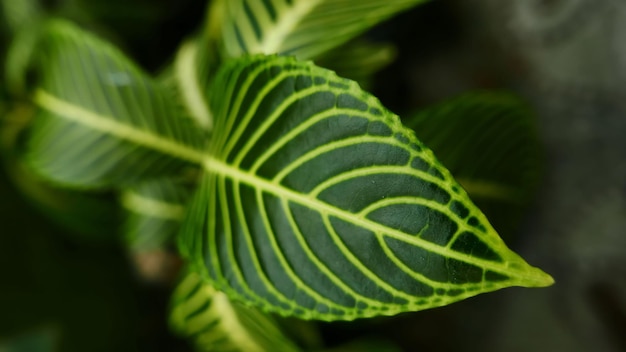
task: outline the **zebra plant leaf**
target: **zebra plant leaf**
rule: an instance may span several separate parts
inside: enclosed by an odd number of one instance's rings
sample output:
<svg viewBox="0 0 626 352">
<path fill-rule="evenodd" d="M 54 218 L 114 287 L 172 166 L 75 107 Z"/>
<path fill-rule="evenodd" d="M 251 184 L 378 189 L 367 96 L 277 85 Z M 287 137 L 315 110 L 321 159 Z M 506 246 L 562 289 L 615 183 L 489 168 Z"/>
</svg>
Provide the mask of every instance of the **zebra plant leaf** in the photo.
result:
<svg viewBox="0 0 626 352">
<path fill-rule="evenodd" d="M 483 215 L 449 173 L 423 144 L 372 96 L 362 91 L 355 82 L 337 77 L 334 73 L 290 57 L 253 56 L 233 61 L 225 65 L 215 79 L 211 107 L 215 111 L 214 132 L 204 163 L 205 171 L 179 238 L 181 251 L 213 286 L 234 299 L 248 302 L 271 312 L 308 319 L 343 320 L 421 310 L 451 303 L 477 294 L 511 286 L 536 287 L 550 285 L 553 279 L 508 249 Z"/>
<path fill-rule="evenodd" d="M 218 352 L 222 351 L 261 352 L 281 351 L 288 352 L 299 351 L 298 347 L 283 334 L 273 318 L 253 308 L 249 308 L 235 302 L 231 302 L 225 294 L 216 290 L 201 280 L 197 274 L 190 272 L 184 278 L 174 292 L 172 299 L 172 309 L 170 319 L 170 325 L 179 335 L 191 338 L 196 346 L 196 350 L 206 352 L 213 351 Z"/>
<path fill-rule="evenodd" d="M 46 27 L 41 46 L 38 50 L 38 73 L 42 79 L 34 94 L 34 101 L 42 109 L 34 124 L 30 141 L 29 160 L 34 170 L 57 183 L 78 187 L 107 187 L 175 174 L 187 165 L 201 162 L 204 143 L 203 133 L 197 128 L 191 119 L 180 117 L 181 111 L 166 88 L 158 84 L 140 70 L 111 45 L 66 22 L 52 21 Z"/>
<path fill-rule="evenodd" d="M 128 245 L 135 251 L 148 251 L 158 249 L 170 243 L 179 229 L 185 213 L 187 203 L 191 195 L 190 187 L 179 180 L 167 178 L 142 182 L 124 189 L 120 198 L 122 204 L 127 214 L 124 230 Z"/>
<path fill-rule="evenodd" d="M 522 215 L 533 195 L 537 185 L 541 169 L 541 154 L 532 112 L 524 102 L 510 93 L 500 92 L 478 92 L 466 94 L 421 111 L 405 120 L 405 124 L 415 130 L 419 139 L 431 148 L 442 162 L 446 166 L 488 218 L 501 235 L 505 237 L 516 230 Z"/>
<path fill-rule="evenodd" d="M 237 57 L 243 54 L 284 54 L 293 55 L 301 59 L 310 59 L 344 43 L 391 16 L 418 4 L 425 2 L 425 0 L 346 0 L 342 1 L 332 0 L 218 0 L 213 5 L 208 25 L 218 27 L 213 31 L 218 37 L 219 45 L 224 52 L 224 57 Z"/>
</svg>

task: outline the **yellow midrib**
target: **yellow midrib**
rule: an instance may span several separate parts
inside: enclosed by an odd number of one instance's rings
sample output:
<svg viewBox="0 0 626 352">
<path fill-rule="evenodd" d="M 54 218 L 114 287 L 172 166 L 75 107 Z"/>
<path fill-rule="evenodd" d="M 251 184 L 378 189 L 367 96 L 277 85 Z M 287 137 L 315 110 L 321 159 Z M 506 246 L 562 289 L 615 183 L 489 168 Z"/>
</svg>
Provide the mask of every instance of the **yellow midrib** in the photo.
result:
<svg viewBox="0 0 626 352">
<path fill-rule="evenodd" d="M 307 207 L 324 214 L 330 215 L 371 231 L 382 233 L 386 236 L 405 242 L 446 257 L 456 259 L 466 263 L 477 265 L 486 269 L 524 280 L 528 284 L 545 282 L 549 281 L 541 271 L 526 265 L 526 269 L 534 272 L 514 272 L 496 263 L 469 256 L 462 253 L 453 251 L 416 237 L 411 236 L 368 219 L 333 206 L 316 198 L 296 192 L 288 188 L 261 178 L 256 175 L 247 173 L 212 157 L 206 156 L 203 165 L 206 170 L 229 178 L 235 182 L 242 183 L 276 196 Z"/>
</svg>

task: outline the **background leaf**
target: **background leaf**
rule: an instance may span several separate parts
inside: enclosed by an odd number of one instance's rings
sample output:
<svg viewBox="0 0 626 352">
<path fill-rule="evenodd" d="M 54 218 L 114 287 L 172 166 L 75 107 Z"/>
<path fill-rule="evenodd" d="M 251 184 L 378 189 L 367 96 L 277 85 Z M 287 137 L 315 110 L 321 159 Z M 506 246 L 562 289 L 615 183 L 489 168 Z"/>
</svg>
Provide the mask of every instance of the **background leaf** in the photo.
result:
<svg viewBox="0 0 626 352">
<path fill-rule="evenodd" d="M 282 333 L 273 318 L 253 308 L 249 308 L 237 303 L 230 302 L 225 294 L 214 289 L 209 285 L 201 280 L 199 276 L 193 272 L 186 275 L 177 288 L 172 297 L 172 311 L 170 320 L 173 329 L 181 335 L 193 339 L 198 351 L 235 351 L 248 352 L 277 351 L 286 352 L 296 351 L 300 349 Z"/>
<path fill-rule="evenodd" d="M 371 86 L 373 75 L 391 63 L 396 58 L 396 48 L 390 43 L 380 43 L 363 39 L 355 39 L 324 54 L 314 61 L 319 66 L 324 67 L 336 72 L 339 76 L 357 81 L 362 88 L 368 90 Z"/>
<path fill-rule="evenodd" d="M 426 0 L 295 0 L 291 1 L 279 0 L 219 0 L 214 2 L 208 25 L 215 27 L 213 35 L 218 36 L 219 45 L 223 52 L 224 57 L 238 57 L 245 53 L 256 54 L 284 54 L 296 56 L 300 59 L 310 59 L 344 43 L 391 16 L 418 4 Z"/>
<path fill-rule="evenodd" d="M 170 243 L 178 231 L 186 210 L 186 206 L 191 194 L 190 187 L 180 180 L 166 179 L 158 179 L 140 183 L 132 187 L 124 189 L 121 195 L 121 202 L 127 213 L 124 230 L 129 246 L 136 251 L 147 251 L 161 248 Z"/>
<path fill-rule="evenodd" d="M 538 269 L 531 267 L 507 248 L 479 210 L 425 146 L 372 96 L 360 90 L 356 83 L 337 77 L 334 73 L 291 58 L 255 56 L 231 62 L 222 69 L 214 83 L 221 95 L 214 95 L 210 105 L 216 110 L 214 135 L 204 164 L 205 175 L 183 226 L 180 248 L 216 287 L 234 298 L 260 306 L 269 311 L 311 319 L 342 320 L 420 310 L 448 304 L 477 294 L 511 286 L 544 286 L 552 283 L 552 278 Z"/>
<path fill-rule="evenodd" d="M 120 184 L 129 184 L 141 180 L 176 174 L 187 165 L 200 162 L 204 136 L 195 126 L 192 120 L 180 117 L 180 110 L 165 88 L 155 82 L 139 70 L 117 50 L 110 45 L 66 22 L 54 21 L 48 24 L 42 46 L 39 51 L 41 83 L 35 93 L 34 100 L 42 109 L 34 125 L 30 142 L 30 162 L 36 171 L 44 176 L 64 185 L 84 187 L 107 187 Z"/>
<path fill-rule="evenodd" d="M 533 114 L 528 106 L 514 95 L 502 92 L 478 92 L 470 93 L 421 111 L 415 115 L 404 120 L 405 124 L 415 130 L 418 137 L 435 152 L 441 162 L 447 167 L 468 193 L 472 199 L 487 216 L 492 224 L 502 236 L 508 236 L 517 229 L 520 221 L 535 192 L 541 173 L 542 158 Z"/>
</svg>

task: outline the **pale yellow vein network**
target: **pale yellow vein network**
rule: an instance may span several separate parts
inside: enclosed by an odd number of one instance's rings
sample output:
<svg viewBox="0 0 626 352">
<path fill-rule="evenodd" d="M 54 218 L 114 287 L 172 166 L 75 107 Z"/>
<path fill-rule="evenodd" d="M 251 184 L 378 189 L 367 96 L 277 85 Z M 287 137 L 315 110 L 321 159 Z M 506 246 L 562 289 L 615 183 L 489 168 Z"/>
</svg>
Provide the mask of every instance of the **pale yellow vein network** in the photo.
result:
<svg viewBox="0 0 626 352">
<path fill-rule="evenodd" d="M 371 229 L 373 231 L 383 233 L 390 238 L 411 244 L 440 255 L 481 266 L 486 269 L 522 279 L 519 284 L 534 286 L 541 286 L 548 285 L 553 282 L 552 278 L 538 269 L 528 266 L 520 271 L 510 269 L 500 264 L 480 259 L 444 248 L 432 243 L 385 226 L 358 215 L 340 209 L 308 195 L 299 193 L 280 185 L 233 167 L 202 152 L 149 132 L 142 131 L 117 121 L 111 117 L 102 116 L 70 103 L 57 98 L 42 90 L 37 90 L 34 99 L 39 105 L 65 118 L 92 128 L 136 143 L 201 165 L 208 171 L 230 178 L 234 181 L 252 186 L 274 195 L 316 210 L 326 216 L 330 215 L 356 225 Z"/>
</svg>

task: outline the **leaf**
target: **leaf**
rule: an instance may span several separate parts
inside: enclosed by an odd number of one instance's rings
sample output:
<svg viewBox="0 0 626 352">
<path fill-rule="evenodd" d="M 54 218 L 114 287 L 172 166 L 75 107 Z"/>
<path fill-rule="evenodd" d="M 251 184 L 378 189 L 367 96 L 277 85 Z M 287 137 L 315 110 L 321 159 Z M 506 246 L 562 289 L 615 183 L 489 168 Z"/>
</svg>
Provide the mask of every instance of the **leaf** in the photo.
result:
<svg viewBox="0 0 626 352">
<path fill-rule="evenodd" d="M 269 316 L 255 309 L 231 302 L 224 293 L 217 291 L 201 280 L 197 274 L 189 272 L 174 292 L 172 300 L 171 325 L 178 334 L 193 339 L 198 351 L 240 351 L 244 352 L 281 351 L 287 352 L 300 350 L 290 340 L 285 337 L 274 320 Z"/>
<path fill-rule="evenodd" d="M 292 55 L 302 59 L 311 59 L 350 40 L 375 25 L 404 10 L 424 2 L 424 0 L 251 0 L 218 0 L 212 6 L 208 24 L 219 28 L 215 32 L 225 57 L 238 57 L 246 53 L 255 54 L 283 54 Z"/>
<path fill-rule="evenodd" d="M 50 220 L 66 228 L 65 234 L 74 235 L 82 241 L 115 243 L 119 241 L 118 235 L 119 231 L 118 225 L 119 207 L 114 196 L 109 192 L 86 192 L 55 187 L 45 180 L 36 176 L 23 160 L 24 143 L 35 109 L 32 105 L 25 103 L 14 104 L 10 111 L 0 118 L 0 153 L 2 157 L 4 173 L 11 181 L 13 185 L 29 203 L 31 207 L 35 207 Z"/>
<path fill-rule="evenodd" d="M 362 88 L 367 90 L 370 85 L 373 75 L 388 65 L 395 59 L 396 53 L 396 47 L 389 43 L 380 43 L 364 40 L 366 39 L 357 39 L 349 42 L 324 54 L 319 58 L 315 60 L 316 64 L 336 72 L 339 76 L 351 79 L 357 81 Z"/>
<path fill-rule="evenodd" d="M 3 25 L 6 25 L 7 29 L 13 32 L 18 32 L 39 19 L 42 16 L 43 10 L 39 1 L 37 0 L 22 0 L 18 1 L 12 0 L 0 0 L 0 15 L 2 13 Z"/>
<path fill-rule="evenodd" d="M 39 42 L 40 26 L 39 22 L 31 21 L 29 26 L 21 29 L 15 35 L 8 49 L 4 68 L 6 89 L 15 96 L 21 96 L 27 94 L 28 84 L 28 74 Z"/>
<path fill-rule="evenodd" d="M 522 215 L 534 195 L 539 180 L 542 163 L 539 143 L 533 114 L 527 105 L 514 95 L 502 92 L 469 93 L 424 110 L 405 120 L 406 125 L 415 130 L 420 140 L 430 147 L 465 189 L 494 226 L 504 236 L 516 230 Z"/>
<path fill-rule="evenodd" d="M 191 195 L 190 188 L 181 181 L 168 178 L 147 181 L 128 188 L 123 191 L 120 199 L 123 206 L 127 211 L 127 218 L 124 226 L 124 230 L 129 246 L 136 251 L 148 251 L 161 248 L 170 242 L 178 231 L 185 213 L 187 203 Z"/>
<path fill-rule="evenodd" d="M 130 184 L 142 180 L 176 174 L 191 163 L 201 163 L 205 136 L 190 119 L 180 117 L 180 110 L 165 87 L 158 84 L 138 69 L 114 47 L 66 22 L 54 21 L 49 23 L 39 53 L 41 82 L 34 95 L 34 102 L 43 109 L 33 127 L 29 155 L 30 163 L 37 172 L 53 181 L 67 186 L 84 187 L 110 187 L 114 185 Z"/>
<path fill-rule="evenodd" d="M 190 116 L 194 118 L 199 125 L 208 131 L 212 131 L 213 120 L 212 113 L 208 106 L 204 95 L 207 94 L 210 75 L 209 65 L 209 61 L 206 57 L 206 49 L 199 47 L 197 41 L 187 41 L 182 45 L 177 54 L 174 66 L 175 70 L 175 81 L 181 98 Z"/>
<path fill-rule="evenodd" d="M 481 212 L 423 144 L 372 96 L 360 90 L 356 83 L 337 77 L 334 73 L 288 57 L 255 57 L 243 58 L 227 64 L 216 77 L 214 86 L 221 94 L 214 94 L 210 105 L 216 111 L 214 135 L 204 164 L 205 174 L 183 225 L 179 246 L 182 254 L 190 259 L 215 288 L 228 294 L 231 298 L 254 304 L 268 311 L 307 319 L 344 320 L 413 311 L 445 305 L 477 294 L 511 286 L 546 286 L 554 282 L 550 276 L 530 266 L 506 247 Z"/>
</svg>

